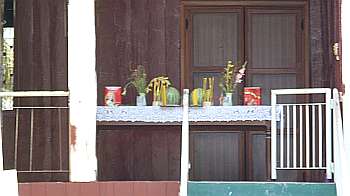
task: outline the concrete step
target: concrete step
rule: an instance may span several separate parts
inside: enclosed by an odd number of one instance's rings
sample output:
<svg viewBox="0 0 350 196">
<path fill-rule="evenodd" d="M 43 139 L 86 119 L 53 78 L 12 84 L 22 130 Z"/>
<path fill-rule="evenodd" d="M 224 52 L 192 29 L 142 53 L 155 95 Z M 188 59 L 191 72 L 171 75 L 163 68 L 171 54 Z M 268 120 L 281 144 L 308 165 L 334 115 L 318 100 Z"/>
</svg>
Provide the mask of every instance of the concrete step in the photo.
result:
<svg viewBox="0 0 350 196">
<path fill-rule="evenodd" d="M 195 182 L 191 181 L 193 182 L 189 182 L 188 189 L 189 196 L 336 196 L 336 188 L 334 183 L 309 183 L 275 182 Z"/>
</svg>

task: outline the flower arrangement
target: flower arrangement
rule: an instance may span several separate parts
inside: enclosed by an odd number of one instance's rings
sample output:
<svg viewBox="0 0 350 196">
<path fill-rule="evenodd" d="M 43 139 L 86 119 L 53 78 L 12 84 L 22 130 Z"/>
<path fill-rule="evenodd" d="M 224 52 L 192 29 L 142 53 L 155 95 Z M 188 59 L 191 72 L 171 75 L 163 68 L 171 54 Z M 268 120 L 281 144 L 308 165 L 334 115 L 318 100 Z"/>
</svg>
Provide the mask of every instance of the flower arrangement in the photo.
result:
<svg viewBox="0 0 350 196">
<path fill-rule="evenodd" d="M 225 67 L 220 80 L 219 86 L 223 93 L 233 93 L 238 84 L 243 82 L 243 77 L 245 74 L 246 67 L 247 65 L 247 61 L 243 64 L 240 66 L 234 66 L 236 65 L 232 64 L 232 61 L 228 61 L 226 69 Z"/>
<path fill-rule="evenodd" d="M 203 102 L 211 103 L 209 104 L 211 105 L 213 104 L 214 90 L 214 77 L 210 77 L 208 78 L 203 78 L 203 89 L 204 93 L 203 98 Z M 208 84 L 207 86 L 207 82 L 208 80 Z"/>
<path fill-rule="evenodd" d="M 153 90 L 153 105 L 158 105 L 161 101 L 162 106 L 165 106 L 167 103 L 167 89 L 171 84 L 171 83 L 168 78 L 168 77 L 163 76 L 159 76 L 151 80 L 147 87 L 147 92 L 149 92 Z"/>
<path fill-rule="evenodd" d="M 130 68 L 131 74 L 129 78 L 128 77 L 128 82 L 124 85 L 124 89 L 123 90 L 122 95 L 126 95 L 127 91 L 127 89 L 130 85 L 134 86 L 136 90 L 139 95 L 148 93 L 147 89 L 147 74 L 146 74 L 144 66 L 140 65 L 138 65 L 136 69 L 134 69 Z"/>
</svg>

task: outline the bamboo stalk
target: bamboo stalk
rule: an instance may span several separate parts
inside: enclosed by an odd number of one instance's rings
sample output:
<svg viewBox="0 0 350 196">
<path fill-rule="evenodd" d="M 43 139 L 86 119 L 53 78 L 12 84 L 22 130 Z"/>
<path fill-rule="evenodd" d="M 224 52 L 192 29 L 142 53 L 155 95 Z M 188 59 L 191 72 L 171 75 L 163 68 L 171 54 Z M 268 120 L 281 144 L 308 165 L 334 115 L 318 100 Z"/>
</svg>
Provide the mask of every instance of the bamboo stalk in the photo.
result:
<svg viewBox="0 0 350 196">
<path fill-rule="evenodd" d="M 167 85 L 165 80 L 162 81 L 161 92 L 161 96 L 162 106 L 166 106 L 167 104 L 167 98 L 166 93 Z"/>
</svg>

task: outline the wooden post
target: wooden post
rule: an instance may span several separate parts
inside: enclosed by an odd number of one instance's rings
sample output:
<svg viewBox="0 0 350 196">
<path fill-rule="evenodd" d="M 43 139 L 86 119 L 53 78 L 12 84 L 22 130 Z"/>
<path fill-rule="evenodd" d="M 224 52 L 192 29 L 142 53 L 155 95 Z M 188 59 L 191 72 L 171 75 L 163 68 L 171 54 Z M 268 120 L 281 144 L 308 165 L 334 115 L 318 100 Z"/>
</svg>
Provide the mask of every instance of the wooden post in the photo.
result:
<svg viewBox="0 0 350 196">
<path fill-rule="evenodd" d="M 184 89 L 183 94 L 183 115 L 182 126 L 181 147 L 181 169 L 180 190 L 180 196 L 187 196 L 188 184 L 187 185 L 188 180 L 189 162 L 189 119 L 188 115 L 189 99 L 189 89 Z"/>
<path fill-rule="evenodd" d="M 342 27 L 341 25 L 342 37 L 342 75 L 343 83 L 345 87 L 345 93 L 343 97 L 343 116 L 344 122 L 343 126 L 344 130 L 344 140 L 348 157 L 350 156 L 350 125 L 349 121 L 347 121 L 350 117 L 350 80 L 349 76 L 346 75 L 350 73 L 350 54 L 349 56 L 350 50 L 350 36 L 349 38 L 350 31 L 350 27 L 348 24 L 350 21 L 350 2 L 347 0 L 345 1 L 341 1 L 341 11 L 342 9 L 341 17 L 341 21 Z"/>
<path fill-rule="evenodd" d="M 95 149 L 96 141 L 96 118 L 97 90 L 95 66 L 95 13 L 94 6 L 95 0 L 69 0 L 68 9 L 68 85 L 70 93 L 70 177 L 70 181 L 79 182 L 87 182 L 96 180 L 97 161 Z"/>
</svg>

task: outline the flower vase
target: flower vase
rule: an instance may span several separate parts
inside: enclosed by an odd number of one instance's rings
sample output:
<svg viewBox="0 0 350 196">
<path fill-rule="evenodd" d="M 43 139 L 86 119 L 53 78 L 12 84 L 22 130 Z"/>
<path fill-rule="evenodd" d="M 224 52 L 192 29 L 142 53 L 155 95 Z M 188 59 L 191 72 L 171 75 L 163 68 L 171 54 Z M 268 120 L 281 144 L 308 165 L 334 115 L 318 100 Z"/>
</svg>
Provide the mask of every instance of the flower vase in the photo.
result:
<svg viewBox="0 0 350 196">
<path fill-rule="evenodd" d="M 212 102 L 206 101 L 204 102 L 203 103 L 203 107 L 213 106 L 212 105 L 214 104 Z"/>
<path fill-rule="evenodd" d="M 147 105 L 146 102 L 146 97 L 145 93 L 139 93 L 139 94 L 136 98 L 136 105 L 139 106 L 146 106 Z"/>
<path fill-rule="evenodd" d="M 152 106 L 160 106 L 161 104 L 161 102 L 159 101 L 153 101 L 152 104 Z"/>
<path fill-rule="evenodd" d="M 226 93 L 223 100 L 223 106 L 232 106 L 232 93 Z"/>
</svg>

